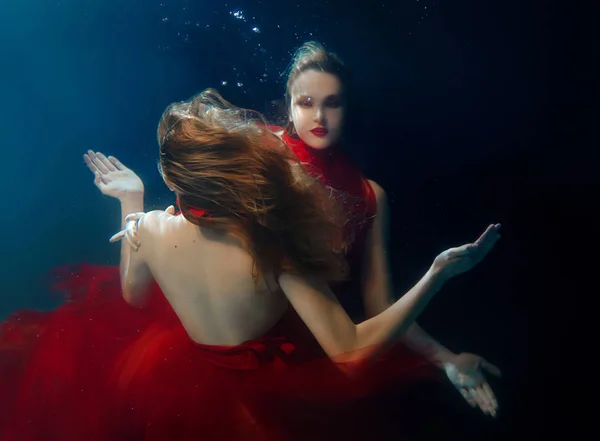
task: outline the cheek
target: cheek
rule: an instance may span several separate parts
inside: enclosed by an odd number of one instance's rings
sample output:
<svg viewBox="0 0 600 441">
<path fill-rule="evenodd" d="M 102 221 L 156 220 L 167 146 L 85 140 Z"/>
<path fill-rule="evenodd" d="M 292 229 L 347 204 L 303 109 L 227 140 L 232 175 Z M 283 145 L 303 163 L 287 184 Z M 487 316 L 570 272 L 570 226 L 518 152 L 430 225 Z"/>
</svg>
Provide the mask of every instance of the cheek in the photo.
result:
<svg viewBox="0 0 600 441">
<path fill-rule="evenodd" d="M 297 130 L 301 130 L 307 125 L 307 121 L 306 112 L 298 111 L 300 110 L 296 110 L 292 112 L 292 121 L 296 129 Z"/>
<path fill-rule="evenodd" d="M 340 129 L 342 125 L 343 119 L 343 111 L 340 109 L 332 109 L 329 114 L 328 118 L 329 124 L 331 129 Z"/>
</svg>

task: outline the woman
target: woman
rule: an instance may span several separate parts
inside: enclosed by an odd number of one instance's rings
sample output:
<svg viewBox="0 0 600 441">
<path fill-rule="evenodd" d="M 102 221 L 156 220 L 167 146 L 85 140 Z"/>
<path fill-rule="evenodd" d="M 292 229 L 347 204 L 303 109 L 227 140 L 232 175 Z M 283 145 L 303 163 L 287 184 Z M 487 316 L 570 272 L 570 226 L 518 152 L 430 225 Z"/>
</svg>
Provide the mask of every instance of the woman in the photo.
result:
<svg viewBox="0 0 600 441">
<path fill-rule="evenodd" d="M 393 285 L 387 251 L 388 241 L 387 223 L 388 205 L 385 190 L 374 181 L 365 179 L 360 171 L 343 152 L 343 138 L 348 85 L 348 72 L 341 59 L 316 42 L 307 42 L 296 51 L 287 76 L 286 93 L 286 107 L 288 111 L 288 126 L 278 132 L 302 162 L 308 165 L 313 174 L 337 190 L 355 196 L 344 210 L 352 221 L 352 234 L 356 237 L 348 257 L 351 267 L 349 281 L 333 288 L 343 305 L 358 319 L 372 317 L 388 308 L 393 302 Z M 492 390 L 483 376 L 482 368 L 496 376 L 500 376 L 500 370 L 482 358 L 473 354 L 454 354 L 433 339 L 415 323 L 408 330 L 403 339 L 404 343 L 443 369 L 454 385 L 471 406 L 478 406 L 485 414 L 496 415 L 497 402 Z"/>
<path fill-rule="evenodd" d="M 348 254 L 350 269 L 348 281 L 333 284 L 332 288 L 347 312 L 356 320 L 372 317 L 385 310 L 393 303 L 392 280 L 387 250 L 388 242 L 388 205 L 385 191 L 374 181 L 366 179 L 358 168 L 342 151 L 348 84 L 348 72 L 341 60 L 318 43 L 308 41 L 295 52 L 288 74 L 285 97 L 288 123 L 286 128 L 271 126 L 272 130 L 282 138 L 312 175 L 317 177 L 326 185 L 343 194 L 344 212 L 347 218 L 346 234 L 353 239 Z M 479 356 L 467 353 L 455 354 L 433 339 L 415 323 L 404 333 L 403 342 L 427 360 L 442 368 L 452 383 L 471 406 L 480 408 L 484 413 L 496 416 L 497 400 L 483 374 L 483 370 L 500 377 L 500 370 Z M 130 211 L 143 211 L 143 183 L 130 169 L 110 172 L 104 168 L 104 178 L 111 184 L 103 189 L 106 195 L 128 198 Z M 130 230 L 125 236 L 133 245 L 135 241 Z M 94 152 L 90 152 L 85 161 L 95 158 Z"/>
<path fill-rule="evenodd" d="M 39 367 L 28 365 L 24 376 L 2 377 L 2 386 L 16 383 L 19 397 L 13 419 L 3 428 L 2 439 L 145 439 L 276 439 L 363 439 L 370 436 L 397 436 L 390 422 L 368 413 L 370 401 L 402 381 L 406 358 L 389 349 L 447 280 L 470 269 L 486 256 L 498 239 L 499 225 L 491 225 L 476 242 L 442 252 L 416 286 L 383 313 L 355 326 L 328 288 L 329 282 L 343 279 L 345 273 L 343 224 L 328 190 L 298 167 L 280 140 L 251 121 L 247 112 L 232 108 L 216 94 L 208 90 L 188 102 L 169 105 L 159 124 L 160 168 L 166 184 L 176 193 L 182 216 L 160 211 L 123 216 L 137 234 L 137 252 L 123 246 L 121 277 L 123 298 L 130 304 L 152 306 L 154 291 L 147 289 L 156 280 L 173 314 L 148 325 L 140 336 L 124 342 L 104 340 L 115 335 L 129 337 L 131 324 L 115 322 L 116 331 L 94 323 L 85 324 L 80 319 L 99 318 L 94 308 L 109 305 L 102 313 L 124 309 L 111 299 L 79 299 L 51 314 L 41 324 L 39 346 L 32 349 L 30 360 L 43 359 L 50 346 L 60 362 Z M 86 370 L 89 384 L 78 381 L 71 389 L 57 391 L 53 381 L 64 379 L 64 356 L 71 362 L 69 375 L 81 381 L 79 371 Z M 101 361 L 112 368 L 107 372 L 88 359 L 108 352 L 98 346 L 104 342 L 120 349 Z M 119 162 L 91 161 L 102 181 L 102 167 L 119 169 Z M 81 339 L 89 344 L 91 339 L 99 350 L 71 353 Z M 81 418 L 62 428 L 60 416 L 73 410 Z M 52 344 L 58 332 L 72 344 L 61 349 Z M 40 421 L 38 401 L 48 405 Z M 132 307 L 129 319 L 140 323 Z M 93 335 L 99 329 L 109 335 Z M 74 320 L 79 328 L 68 329 Z M 41 393 L 35 400 L 27 394 Z"/>
</svg>

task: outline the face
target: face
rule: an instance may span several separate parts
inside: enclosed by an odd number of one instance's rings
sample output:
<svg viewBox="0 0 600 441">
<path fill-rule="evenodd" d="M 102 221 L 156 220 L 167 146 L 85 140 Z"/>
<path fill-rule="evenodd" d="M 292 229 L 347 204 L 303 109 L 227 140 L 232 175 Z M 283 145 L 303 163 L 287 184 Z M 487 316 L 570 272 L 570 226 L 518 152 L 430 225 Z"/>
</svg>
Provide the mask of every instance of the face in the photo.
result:
<svg viewBox="0 0 600 441">
<path fill-rule="evenodd" d="M 336 143 L 339 139 L 341 134 L 343 116 L 342 95 L 342 85 L 337 76 L 316 70 L 307 70 L 298 76 L 292 86 L 290 117 L 301 140 L 314 149 L 325 149 Z"/>
</svg>

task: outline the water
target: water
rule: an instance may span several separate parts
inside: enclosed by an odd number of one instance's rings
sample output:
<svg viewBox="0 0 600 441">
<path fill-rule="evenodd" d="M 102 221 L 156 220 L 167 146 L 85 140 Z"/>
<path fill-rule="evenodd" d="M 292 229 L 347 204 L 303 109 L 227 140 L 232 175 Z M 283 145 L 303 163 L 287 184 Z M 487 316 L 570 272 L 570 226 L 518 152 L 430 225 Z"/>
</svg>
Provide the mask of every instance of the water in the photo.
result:
<svg viewBox="0 0 600 441">
<path fill-rule="evenodd" d="M 393 273 L 399 293 L 410 287 L 423 265 L 444 247 L 469 239 L 487 222 L 502 221 L 507 227 L 506 244 L 489 268 L 456 285 L 423 316 L 424 327 L 454 349 L 483 353 L 509 372 L 510 383 L 496 386 L 506 396 L 507 422 L 519 418 L 517 402 L 537 340 L 529 329 L 546 325 L 545 297 L 532 275 L 540 268 L 556 268 L 537 261 L 539 252 L 547 256 L 564 244 L 555 234 L 562 229 L 546 222 L 545 213 L 551 212 L 557 226 L 569 221 L 559 207 L 581 208 L 577 196 L 589 191 L 589 162 L 581 166 L 561 150 L 577 132 L 559 114 L 561 106 L 548 98 L 549 70 L 548 42 L 551 32 L 542 12 L 529 5 L 484 5 L 480 2 L 389 1 L 353 3 L 333 1 L 274 2 L 164 0 L 80 1 L 6 0 L 0 8 L 0 39 L 2 99 L 0 126 L 3 166 L 0 182 L 4 200 L 0 312 L 1 318 L 21 308 L 51 308 L 57 303 L 47 295 L 47 272 L 58 265 L 80 261 L 118 265 L 118 247 L 107 240 L 119 227 L 118 205 L 98 193 L 80 156 L 89 148 L 116 156 L 137 172 L 145 182 L 148 208 L 164 208 L 174 201 L 156 171 L 156 128 L 160 114 L 171 101 L 182 100 L 207 87 L 216 87 L 229 101 L 273 115 L 285 89 L 285 71 L 295 48 L 307 40 L 319 40 L 341 55 L 353 73 L 349 152 L 368 176 L 384 186 L 390 199 Z M 506 440 L 477 415 L 457 410 L 458 426 L 473 424 Z"/>
</svg>

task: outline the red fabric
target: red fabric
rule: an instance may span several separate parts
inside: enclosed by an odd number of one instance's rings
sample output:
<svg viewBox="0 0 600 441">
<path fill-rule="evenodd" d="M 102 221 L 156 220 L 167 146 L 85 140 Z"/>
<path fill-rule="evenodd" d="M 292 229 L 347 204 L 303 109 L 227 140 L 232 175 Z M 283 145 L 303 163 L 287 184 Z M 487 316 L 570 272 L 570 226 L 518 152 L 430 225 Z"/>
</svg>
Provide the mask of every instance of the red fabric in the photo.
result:
<svg viewBox="0 0 600 441">
<path fill-rule="evenodd" d="M 360 170 L 340 148 L 336 145 L 323 150 L 313 149 L 301 140 L 290 136 L 284 132 L 282 139 L 291 149 L 312 175 L 319 178 L 324 184 L 332 188 L 346 216 L 346 233 L 349 239 L 350 247 L 347 256 L 350 272 L 350 278 L 344 282 L 333 284 L 331 288 L 345 309 L 354 321 L 359 322 L 366 319 L 362 297 L 362 291 L 363 267 L 367 235 L 372 227 L 377 210 L 377 204 L 373 189 Z M 271 130 L 278 132 L 284 129 L 272 125 Z"/>
<path fill-rule="evenodd" d="M 197 217 L 209 217 L 209 215 L 206 210 L 198 208 L 190 208 L 187 210 L 192 216 Z M 179 198 L 176 199 L 176 204 L 179 210 L 181 210 L 181 208 Z M 181 214 L 181 213 L 182 212 L 178 213 Z"/>
<path fill-rule="evenodd" d="M 135 341 L 143 330 L 155 322 L 171 323 L 175 318 L 158 289 L 145 310 L 131 307 L 122 299 L 118 267 L 82 265 L 78 267 L 61 267 L 55 271 L 55 289 L 64 293 L 66 301 L 59 309 L 47 312 L 24 311 L 15 313 L 2 323 L 0 331 L 0 440 L 51 440 L 88 439 L 89 430 L 98 426 L 102 417 L 98 410 L 106 406 L 106 381 L 119 354 Z"/>
<path fill-rule="evenodd" d="M 144 309 L 125 304 L 118 281 L 118 268 L 83 265 L 78 268 L 62 268 L 56 287 L 70 299 L 55 311 L 17 313 L 3 323 L 0 333 L 0 438 L 4 441 L 149 440 L 287 440 L 374 439 L 374 435 L 396 439 L 402 426 L 397 417 L 402 408 L 410 404 L 402 395 L 403 386 L 431 374 L 423 360 L 401 346 L 396 347 L 375 363 L 365 365 L 360 353 L 356 353 L 352 362 L 332 361 L 326 357 L 308 329 L 292 309 L 262 338 L 231 347 L 201 345 L 192 342 L 156 285 L 152 287 L 151 301 Z M 377 411 L 385 403 L 394 405 L 393 419 Z"/>
<path fill-rule="evenodd" d="M 0 327 L 0 439 L 4 441 L 70 441 L 237 440 L 252 441 L 265 440 L 400 439 L 407 422 L 400 417 L 411 401 L 403 396 L 407 384 L 419 379 L 436 377 L 438 373 L 426 361 L 401 345 L 396 346 L 377 362 L 363 366 L 361 354 L 354 354 L 357 361 L 342 363 L 329 360 L 298 316 L 291 310 L 262 338 L 234 347 L 198 345 L 191 341 L 157 285 L 153 285 L 149 304 L 142 309 L 129 306 L 122 297 L 118 267 L 83 265 L 57 270 L 55 288 L 65 296 L 66 304 L 51 312 L 22 311 L 8 318 Z M 358 169 L 338 150 L 316 152 L 287 136 L 286 141 L 303 162 L 309 162 L 327 185 L 354 196 L 346 207 L 355 235 L 353 253 L 359 257 L 376 208 L 372 190 Z"/>
<path fill-rule="evenodd" d="M 347 233 L 352 239 L 352 243 L 348 258 L 351 267 L 351 272 L 358 276 L 357 272 L 361 271 L 360 264 L 364 251 L 366 236 L 372 225 L 377 209 L 376 199 L 372 188 L 360 170 L 338 146 L 332 146 L 323 150 L 313 149 L 301 140 L 284 133 L 282 139 L 291 149 L 298 158 L 304 165 L 311 175 L 317 177 L 326 185 L 337 191 L 336 196 L 340 201 L 347 218 Z"/>
</svg>

